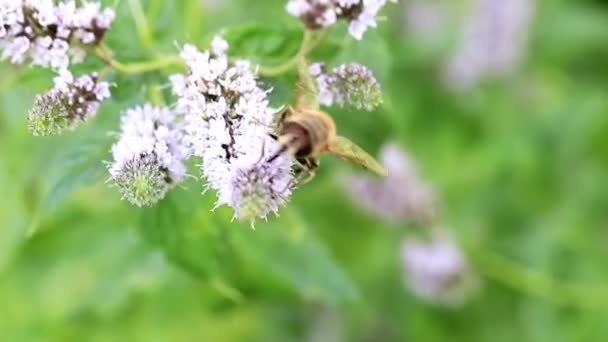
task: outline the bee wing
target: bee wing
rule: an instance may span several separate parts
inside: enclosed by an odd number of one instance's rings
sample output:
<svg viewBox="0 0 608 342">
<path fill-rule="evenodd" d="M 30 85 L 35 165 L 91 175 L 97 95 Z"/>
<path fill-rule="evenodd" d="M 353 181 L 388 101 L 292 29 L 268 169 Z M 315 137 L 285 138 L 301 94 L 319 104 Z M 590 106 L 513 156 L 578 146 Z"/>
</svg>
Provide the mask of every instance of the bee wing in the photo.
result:
<svg viewBox="0 0 608 342">
<path fill-rule="evenodd" d="M 360 147 L 347 138 L 340 136 L 336 136 L 334 143 L 328 153 L 335 155 L 352 163 L 360 166 L 380 176 L 387 176 L 387 171 L 379 162 Z"/>
<path fill-rule="evenodd" d="M 316 81 L 309 72 L 308 65 L 306 58 L 302 57 L 298 62 L 297 71 L 298 73 L 296 87 L 296 108 L 318 110 L 319 108 L 318 91 Z"/>
</svg>

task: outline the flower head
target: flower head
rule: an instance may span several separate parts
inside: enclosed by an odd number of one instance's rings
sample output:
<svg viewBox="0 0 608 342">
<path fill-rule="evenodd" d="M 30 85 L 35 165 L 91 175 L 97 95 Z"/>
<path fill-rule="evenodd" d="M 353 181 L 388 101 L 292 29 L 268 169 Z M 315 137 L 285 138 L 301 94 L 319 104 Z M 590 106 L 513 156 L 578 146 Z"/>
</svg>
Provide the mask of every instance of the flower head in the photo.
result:
<svg viewBox="0 0 608 342">
<path fill-rule="evenodd" d="M 406 240 L 403 244 L 401 250 L 401 259 L 405 281 L 407 285 L 416 296 L 434 303 L 451 306 L 461 306 L 474 287 L 474 280 L 464 257 L 456 244 L 446 236 L 439 236 L 430 241 Z"/>
<path fill-rule="evenodd" d="M 88 120 L 95 115 L 101 101 L 110 97 L 109 86 L 108 82 L 100 82 L 96 73 L 85 75 L 75 79 L 70 72 L 65 71 L 55 78 L 55 86 L 49 91 L 42 95 L 38 95 L 35 101 L 34 107 L 30 110 L 28 118 L 28 125 L 32 134 L 38 136 L 43 136 L 61 133 L 66 130 L 70 130 L 76 128 L 79 124 Z"/>
<path fill-rule="evenodd" d="M 380 86 L 373 74 L 367 67 L 356 63 L 342 64 L 333 69 L 331 73 L 327 73 L 324 63 L 315 63 L 310 66 L 309 70 L 312 76 L 316 78 L 319 92 L 319 100 L 322 105 L 330 106 L 335 103 L 341 106 L 352 106 L 358 109 L 371 110 L 380 105 L 383 100 Z"/>
<path fill-rule="evenodd" d="M 71 61 L 78 62 L 84 58 L 84 51 L 80 46 L 87 46 L 97 44 L 101 41 L 114 18 L 114 11 L 108 8 L 102 9 L 100 4 L 96 2 L 86 2 L 79 8 L 73 0 L 56 4 L 51 0 L 0 0 L 0 47 L 3 59 L 8 59 L 15 64 L 20 64 L 29 59 L 35 65 L 52 68 L 57 70 L 66 69 Z"/>
<path fill-rule="evenodd" d="M 376 16 L 382 8 L 387 2 L 387 0 L 291 0 L 286 4 L 286 9 L 289 14 L 300 19 L 308 29 L 314 30 L 331 26 L 339 19 L 345 19 L 349 24 L 349 32 L 355 39 L 360 40 L 369 27 L 376 27 Z M 395 3 L 396 0 L 389 0 Z"/>
<path fill-rule="evenodd" d="M 153 204 L 164 197 L 166 193 L 183 179 L 186 173 L 184 162 L 190 155 L 190 149 L 185 145 L 183 125 L 180 117 L 167 108 L 158 108 L 147 104 L 126 111 L 121 120 L 121 130 L 118 142 L 112 147 L 113 161 L 109 166 L 112 182 L 117 185 L 124 199 L 137 206 L 145 206 Z"/>
<path fill-rule="evenodd" d="M 268 155 L 276 144 L 268 134 L 273 121 L 274 111 L 268 107 L 267 92 L 258 86 L 256 76 L 251 70 L 249 61 L 229 62 L 225 53 L 228 47 L 227 43 L 219 37 L 213 40 L 211 50 L 202 52 L 190 45 L 184 46 L 181 55 L 188 67 L 189 73 L 185 75 L 175 75 L 171 77 L 174 93 L 178 98 L 176 110 L 185 116 L 188 143 L 196 155 L 202 158 L 201 170 L 209 188 L 216 190 L 218 197 L 217 206 L 225 204 L 231 206 L 235 211 L 235 217 L 251 221 L 255 217 L 265 217 L 270 212 L 275 212 L 290 194 L 289 184 L 291 179 L 291 159 L 285 156 L 280 156 L 272 162 L 268 162 Z"/>
<path fill-rule="evenodd" d="M 343 187 L 355 203 L 382 218 L 393 221 L 406 221 L 423 222 L 430 221 L 434 216 L 436 211 L 434 195 L 428 185 L 420 180 L 414 164 L 396 144 L 387 144 L 382 149 L 380 156 L 382 162 L 388 171 L 388 176 L 380 180 L 374 179 L 364 176 L 348 176 L 343 183 Z"/>
</svg>

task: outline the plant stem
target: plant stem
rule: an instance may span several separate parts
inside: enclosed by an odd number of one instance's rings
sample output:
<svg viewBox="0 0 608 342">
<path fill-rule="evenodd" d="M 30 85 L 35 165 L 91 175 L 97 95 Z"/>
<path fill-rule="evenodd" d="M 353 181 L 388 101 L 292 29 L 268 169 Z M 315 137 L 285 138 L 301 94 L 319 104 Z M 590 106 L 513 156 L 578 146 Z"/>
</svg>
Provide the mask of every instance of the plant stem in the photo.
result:
<svg viewBox="0 0 608 342">
<path fill-rule="evenodd" d="M 269 77 L 280 75 L 296 67 L 299 60 L 312 52 L 321 42 L 325 37 L 329 31 L 327 28 L 319 33 L 313 41 L 313 32 L 305 29 L 303 38 L 299 49 L 295 56 L 294 56 L 287 61 L 280 65 L 271 67 L 263 66 L 259 66 L 258 73 L 260 76 Z"/>
<path fill-rule="evenodd" d="M 162 69 L 174 66 L 183 66 L 184 64 L 183 60 L 178 55 L 165 55 L 152 60 L 142 62 L 128 63 L 122 63 L 112 58 L 112 54 L 110 50 L 104 46 L 100 46 L 94 50 L 94 53 L 109 66 L 119 72 L 127 74 L 138 74 Z"/>
<path fill-rule="evenodd" d="M 502 284 L 514 290 L 543 299 L 553 304 L 562 306 L 595 310 L 604 310 L 608 308 L 608 288 L 602 286 L 582 287 L 565 284 L 542 273 L 525 267 L 493 252 L 478 246 L 468 245 L 468 250 L 476 269 L 486 277 Z"/>
</svg>

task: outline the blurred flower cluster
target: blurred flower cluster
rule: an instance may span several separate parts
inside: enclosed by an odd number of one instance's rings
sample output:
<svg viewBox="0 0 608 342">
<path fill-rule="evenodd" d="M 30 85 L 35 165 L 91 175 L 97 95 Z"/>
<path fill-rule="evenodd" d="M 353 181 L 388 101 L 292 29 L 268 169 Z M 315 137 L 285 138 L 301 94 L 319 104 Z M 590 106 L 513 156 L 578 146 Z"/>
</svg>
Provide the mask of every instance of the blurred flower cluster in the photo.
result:
<svg viewBox="0 0 608 342">
<path fill-rule="evenodd" d="M 443 233 L 434 235 L 430 241 L 424 241 L 417 239 L 409 239 L 403 242 L 401 250 L 401 260 L 405 282 L 414 294 L 420 298 L 436 304 L 457 307 L 464 304 L 471 291 L 475 286 L 475 280 L 471 275 L 471 271 L 461 251 L 454 241 Z"/>
<path fill-rule="evenodd" d="M 356 39 L 360 40 L 369 27 L 376 27 L 377 23 L 377 16 L 388 0 L 291 0 L 286 4 L 286 9 L 289 14 L 300 19 L 308 29 L 313 30 L 328 27 L 336 23 L 338 19 L 346 20 L 349 24 L 349 33 Z M 393 3 L 397 0 L 389 0 Z"/>
<path fill-rule="evenodd" d="M 438 218 L 435 195 L 429 185 L 420 179 L 413 160 L 394 143 L 387 143 L 380 152 L 380 159 L 388 171 L 388 176 L 383 179 L 374 179 L 366 176 L 352 175 L 345 177 L 342 183 L 344 191 L 348 194 L 352 201 L 377 217 L 397 224 L 416 223 L 424 227 L 422 234 L 425 238 L 407 238 L 402 245 L 401 260 L 405 282 L 414 294 L 425 300 L 442 305 L 457 306 L 463 304 L 473 288 L 474 281 L 464 256 L 455 242 L 449 236 L 446 230 L 437 224 Z"/>
<path fill-rule="evenodd" d="M 110 96 L 108 83 L 101 81 L 98 72 L 76 78 L 68 71 L 71 62 L 76 63 L 80 62 L 86 57 L 86 50 L 100 44 L 114 17 L 114 10 L 107 8 L 103 9 L 99 2 L 85 2 L 78 6 L 74 0 L 55 4 L 52 0 L 0 0 L 0 49 L 2 53 L 2 59 L 8 59 L 15 64 L 21 64 L 29 60 L 34 65 L 50 68 L 59 73 L 53 89 L 46 93 L 37 97 L 35 104 L 29 115 L 29 127 L 33 135 L 45 135 L 58 134 L 67 129 L 73 129 L 96 114 L 100 102 Z"/>
<path fill-rule="evenodd" d="M 462 35 L 462 40 L 456 50 L 449 58 L 443 70 L 443 78 L 449 86 L 457 89 L 470 88 L 486 77 L 501 76 L 513 72 L 519 64 L 525 49 L 526 39 L 534 6 L 533 0 L 479 0 L 466 22 Z"/>
</svg>

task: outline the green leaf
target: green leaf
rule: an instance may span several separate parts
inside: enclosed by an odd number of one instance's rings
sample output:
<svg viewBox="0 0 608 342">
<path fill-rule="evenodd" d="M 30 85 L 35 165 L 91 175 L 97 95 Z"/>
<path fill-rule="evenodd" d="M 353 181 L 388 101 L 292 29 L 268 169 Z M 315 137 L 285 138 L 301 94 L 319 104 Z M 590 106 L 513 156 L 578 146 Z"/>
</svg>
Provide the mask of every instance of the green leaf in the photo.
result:
<svg viewBox="0 0 608 342">
<path fill-rule="evenodd" d="M 139 227 L 141 234 L 151 243 L 163 249 L 170 261 L 187 271 L 195 277 L 206 278 L 220 274 L 227 248 L 222 239 L 221 233 L 210 209 L 212 204 L 207 200 L 211 195 L 203 196 L 196 190 L 200 185 L 195 182 L 189 182 L 185 187 L 189 189 L 177 188 L 168 193 L 167 197 L 154 206 L 141 210 L 141 216 Z"/>
<path fill-rule="evenodd" d="M 236 251 L 244 257 L 251 265 L 248 269 L 255 270 L 256 273 L 264 271 L 280 282 L 287 284 L 291 289 L 304 298 L 318 300 L 328 303 L 336 303 L 354 300 L 357 296 L 354 286 L 338 264 L 333 260 L 319 240 L 308 230 L 302 218 L 296 215 L 292 208 L 283 208 L 282 217 L 253 230 L 237 230 L 232 234 Z"/>
<path fill-rule="evenodd" d="M 85 138 L 81 141 L 75 140 L 68 148 L 56 158 L 47 163 L 46 169 L 40 175 L 40 179 L 46 185 L 38 199 L 35 188 L 26 194 L 33 193 L 30 200 L 34 200 L 34 217 L 28 230 L 30 235 L 37 232 L 39 222 L 53 210 L 63 204 L 72 194 L 83 186 L 92 184 L 102 180 L 106 171 L 103 161 L 108 159 L 110 143 L 107 137 L 102 138 L 96 137 L 92 138 Z"/>
<path fill-rule="evenodd" d="M 276 26 L 265 26 L 257 24 L 232 27 L 226 30 L 223 35 L 230 44 L 229 54 L 233 56 L 247 57 L 259 62 L 263 62 L 266 64 L 274 64 L 291 56 L 295 55 L 299 45 L 301 33 L 299 30 L 291 30 L 284 27 Z"/>
</svg>

